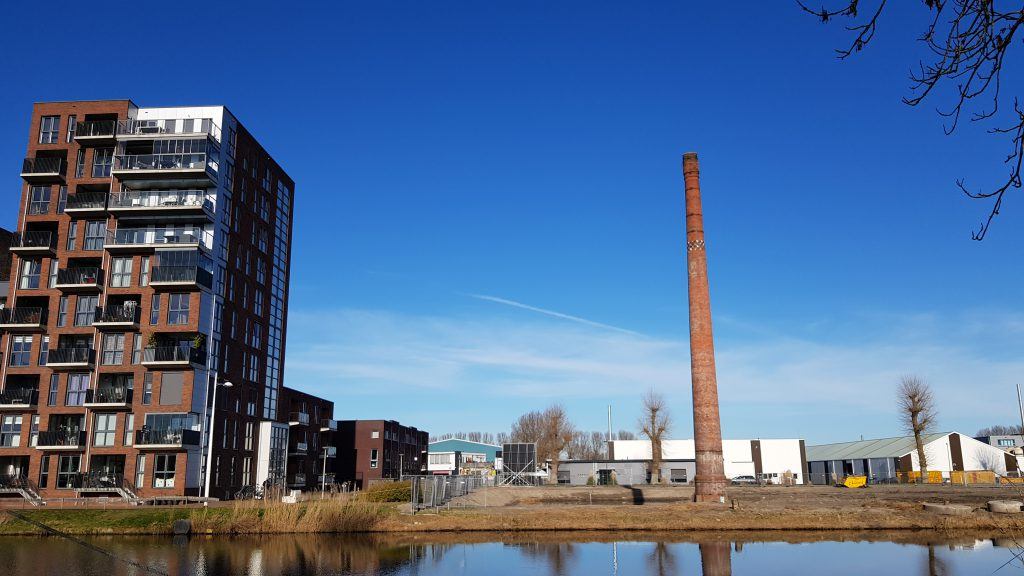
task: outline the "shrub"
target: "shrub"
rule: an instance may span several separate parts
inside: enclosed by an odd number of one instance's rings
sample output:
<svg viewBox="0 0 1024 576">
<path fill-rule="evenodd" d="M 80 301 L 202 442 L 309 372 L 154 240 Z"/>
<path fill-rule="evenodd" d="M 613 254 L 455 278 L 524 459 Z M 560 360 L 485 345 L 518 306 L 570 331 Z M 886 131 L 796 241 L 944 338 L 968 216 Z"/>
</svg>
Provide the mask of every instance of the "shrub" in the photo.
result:
<svg viewBox="0 0 1024 576">
<path fill-rule="evenodd" d="M 401 482 L 380 482 L 371 485 L 362 492 L 363 499 L 370 502 L 409 502 L 411 499 L 411 482 L 407 481 Z"/>
<path fill-rule="evenodd" d="M 592 486 L 596 485 L 596 482 L 594 477 L 593 476 L 589 476 L 586 483 L 587 486 Z"/>
</svg>

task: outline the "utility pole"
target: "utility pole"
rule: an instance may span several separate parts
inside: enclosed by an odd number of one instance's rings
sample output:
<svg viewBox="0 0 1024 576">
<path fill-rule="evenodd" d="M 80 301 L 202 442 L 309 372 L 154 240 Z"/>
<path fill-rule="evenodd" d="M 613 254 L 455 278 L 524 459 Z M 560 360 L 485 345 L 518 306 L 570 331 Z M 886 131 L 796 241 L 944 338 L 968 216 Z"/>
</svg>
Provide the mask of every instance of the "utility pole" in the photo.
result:
<svg viewBox="0 0 1024 576">
<path fill-rule="evenodd" d="M 1021 423 L 1021 434 L 1024 434 L 1024 405 L 1021 400 L 1021 390 L 1020 385 L 1021 384 L 1017 383 L 1016 388 L 1017 388 L 1018 404 L 1020 413 Z"/>
<path fill-rule="evenodd" d="M 611 452 L 612 432 L 612 423 L 611 406 L 609 403 L 607 410 L 607 432 L 606 453 L 607 459 L 611 460 L 612 458 Z"/>
</svg>

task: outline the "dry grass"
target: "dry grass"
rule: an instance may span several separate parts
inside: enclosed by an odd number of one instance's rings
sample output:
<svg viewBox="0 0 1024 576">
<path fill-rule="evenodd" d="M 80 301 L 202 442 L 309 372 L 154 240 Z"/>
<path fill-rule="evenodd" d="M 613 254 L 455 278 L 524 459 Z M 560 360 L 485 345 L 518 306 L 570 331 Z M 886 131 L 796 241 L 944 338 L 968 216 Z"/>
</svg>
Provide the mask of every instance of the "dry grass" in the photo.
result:
<svg viewBox="0 0 1024 576">
<path fill-rule="evenodd" d="M 195 532 L 242 534 L 319 533 L 359 532 L 372 531 L 384 519 L 395 512 L 392 506 L 349 498 L 333 498 L 324 500 L 312 500 L 297 504 L 287 504 L 279 502 L 245 501 L 226 508 L 196 510 L 192 512 L 190 519 Z"/>
</svg>

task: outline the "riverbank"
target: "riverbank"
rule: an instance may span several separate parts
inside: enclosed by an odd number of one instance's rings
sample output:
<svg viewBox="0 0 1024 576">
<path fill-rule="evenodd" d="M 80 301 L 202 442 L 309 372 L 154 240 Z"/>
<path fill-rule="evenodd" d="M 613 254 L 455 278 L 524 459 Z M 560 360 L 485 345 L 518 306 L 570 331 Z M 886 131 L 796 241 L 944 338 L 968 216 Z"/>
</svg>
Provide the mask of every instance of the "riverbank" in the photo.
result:
<svg viewBox="0 0 1024 576">
<path fill-rule="evenodd" d="M 406 504 L 375 503 L 355 499 L 317 500 L 291 505 L 259 502 L 227 503 L 204 508 L 41 509 L 16 510 L 25 518 L 68 534 L 171 534 L 175 520 L 189 520 L 194 534 L 259 534 L 333 532 L 404 533 L 560 531 L 860 531 L 939 531 L 948 533 L 966 531 L 1019 532 L 1024 526 L 1024 515 L 993 514 L 984 509 L 989 499 L 1021 499 L 1017 489 L 996 487 L 888 486 L 855 490 L 826 487 L 747 487 L 731 489 L 727 505 L 690 504 L 691 489 L 684 487 L 651 487 L 636 490 L 620 487 L 487 488 L 452 502 L 450 509 L 410 514 Z M 44 531 L 9 514 L 0 514 L 0 535 L 37 535 Z M 975 510 L 966 516 L 945 516 L 923 510 L 923 502 L 945 502 L 968 505 Z"/>
</svg>

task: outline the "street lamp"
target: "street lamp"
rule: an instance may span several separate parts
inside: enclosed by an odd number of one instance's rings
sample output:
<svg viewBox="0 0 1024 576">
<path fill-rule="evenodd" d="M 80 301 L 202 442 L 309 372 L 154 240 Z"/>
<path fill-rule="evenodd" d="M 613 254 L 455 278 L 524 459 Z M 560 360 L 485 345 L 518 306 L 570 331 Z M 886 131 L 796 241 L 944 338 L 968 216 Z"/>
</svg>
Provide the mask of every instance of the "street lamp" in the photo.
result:
<svg viewBox="0 0 1024 576">
<path fill-rule="evenodd" d="M 400 459 L 399 481 L 403 481 L 404 465 L 404 453 L 399 453 Z"/>
<path fill-rule="evenodd" d="M 218 376 L 215 372 L 214 377 L 214 384 L 212 392 L 212 400 L 211 404 L 207 430 L 207 457 L 205 475 L 205 481 L 204 494 L 206 498 L 210 497 L 212 466 L 213 434 L 217 393 L 217 387 L 231 388 L 233 385 L 230 381 L 218 382 Z"/>
</svg>

